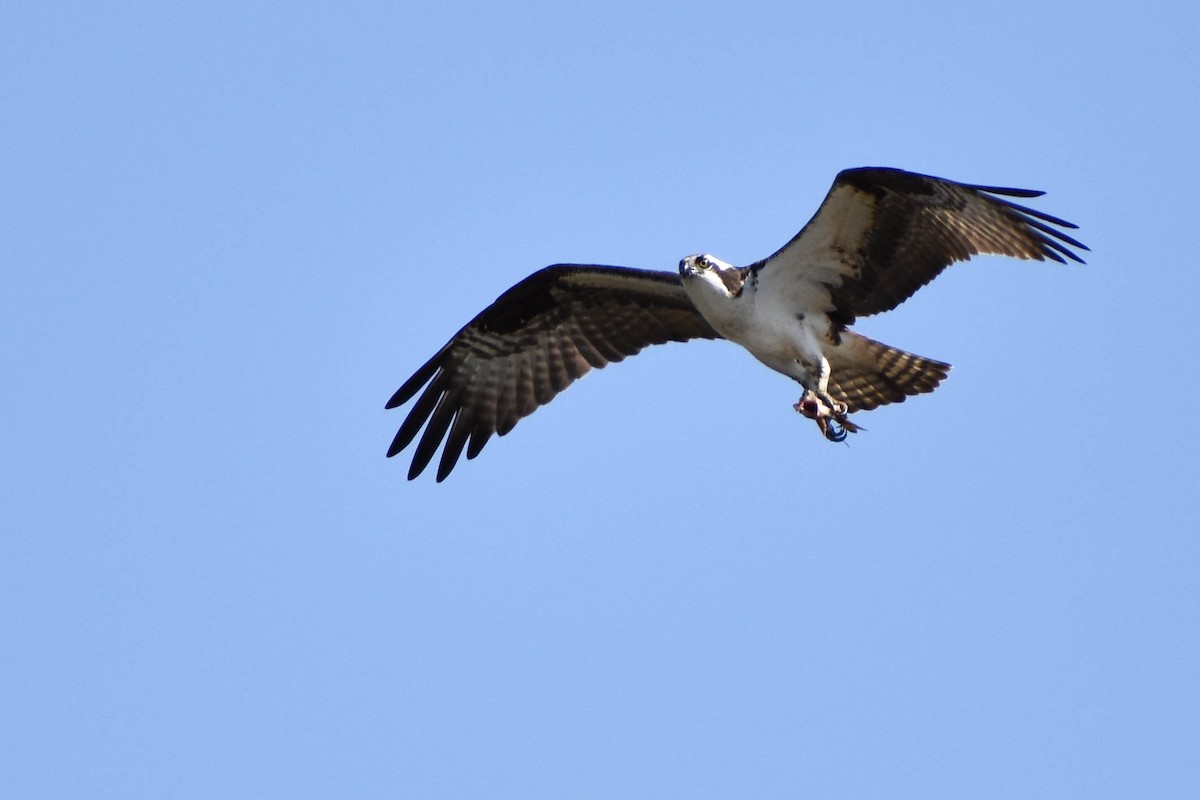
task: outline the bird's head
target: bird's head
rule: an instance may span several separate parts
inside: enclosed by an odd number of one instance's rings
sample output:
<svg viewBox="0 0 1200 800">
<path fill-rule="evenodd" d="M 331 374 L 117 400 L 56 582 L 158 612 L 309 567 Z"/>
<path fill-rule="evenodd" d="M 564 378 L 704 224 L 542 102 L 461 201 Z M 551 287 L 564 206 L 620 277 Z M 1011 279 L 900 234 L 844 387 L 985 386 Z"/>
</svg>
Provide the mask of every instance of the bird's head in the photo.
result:
<svg viewBox="0 0 1200 800">
<path fill-rule="evenodd" d="M 679 270 L 682 281 L 689 294 L 700 293 L 706 295 L 727 298 L 739 296 L 744 280 L 743 271 L 711 255 L 705 254 L 696 254 L 684 258 L 679 265 Z"/>
</svg>

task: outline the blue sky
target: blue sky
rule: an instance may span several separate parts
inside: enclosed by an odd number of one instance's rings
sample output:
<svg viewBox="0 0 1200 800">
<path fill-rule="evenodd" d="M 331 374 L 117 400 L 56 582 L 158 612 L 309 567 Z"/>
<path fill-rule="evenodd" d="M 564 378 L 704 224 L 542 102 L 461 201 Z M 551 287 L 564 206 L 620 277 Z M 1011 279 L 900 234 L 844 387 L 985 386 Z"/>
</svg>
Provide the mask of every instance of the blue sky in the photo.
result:
<svg viewBox="0 0 1200 800">
<path fill-rule="evenodd" d="M 66 3 L 8 4 L 0 14 L 1 336 L 4 537 L 0 537 L 0 795 L 7 797 L 824 797 L 1187 797 L 1200 782 L 1200 631 L 1195 330 L 1187 304 L 1200 290 L 1191 242 L 1199 181 L 1196 10 L 1184 4 L 718 4 Z M 383 455 L 404 414 L 382 409 L 391 392 L 462 324 L 522 276 L 557 260 L 668 269 L 697 250 L 744 264 L 774 251 L 810 217 L 840 168 L 891 165 L 971 182 L 1047 189 L 1035 207 L 1080 223 L 1087 267 L 983 259 L 955 267 L 892 314 L 861 321 L 863 333 L 957 366 L 937 393 L 863 415 L 850 446 L 831 446 L 791 410 L 797 388 L 725 342 L 666 346 L 589 376 L 439 485 Z"/>
</svg>

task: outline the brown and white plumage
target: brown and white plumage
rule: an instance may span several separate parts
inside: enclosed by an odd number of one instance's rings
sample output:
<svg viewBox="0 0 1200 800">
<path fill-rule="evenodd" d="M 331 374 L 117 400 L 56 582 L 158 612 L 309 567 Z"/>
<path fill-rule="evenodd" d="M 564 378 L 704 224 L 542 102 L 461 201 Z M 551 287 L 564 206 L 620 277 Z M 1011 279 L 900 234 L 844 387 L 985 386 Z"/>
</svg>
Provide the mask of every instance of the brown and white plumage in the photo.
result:
<svg viewBox="0 0 1200 800">
<path fill-rule="evenodd" d="M 1076 226 L 1006 199 L 1036 197 L 1041 192 L 969 185 L 892 169 L 866 168 L 840 172 L 817 214 L 789 243 L 767 259 L 739 269 L 706 255 L 690 256 L 680 263 L 679 274 L 603 266 L 559 265 L 543 269 L 511 288 L 455 335 L 393 395 L 386 407 L 398 407 L 421 393 L 388 450 L 389 457 L 408 447 L 421 431 L 408 477 L 420 475 L 445 439 L 436 479 L 446 478 L 465 448 L 468 459 L 476 457 L 493 434 L 502 435 L 591 369 L 632 356 L 648 345 L 699 338 L 726 338 L 741 344 L 762 362 L 800 382 L 806 391 L 796 409 L 816 420 L 827 437 L 837 441 L 858 428 L 845 415 L 933 390 L 948 373 L 949 365 L 883 345 L 848 329 L 857 317 L 893 309 L 952 263 L 985 253 L 1040 260 L 1082 261 L 1070 248 L 1088 249 L 1059 229 Z"/>
<path fill-rule="evenodd" d="M 445 479 L 466 446 L 468 460 L 476 457 L 493 434 L 506 435 L 518 421 L 546 403 L 591 369 L 618 362 L 652 344 L 718 336 L 688 300 L 677 274 L 601 266 L 555 265 L 541 270 L 508 290 L 460 331 L 392 396 L 386 408 L 401 406 L 426 387 L 388 449 L 389 457 L 403 450 L 425 425 L 408 475 L 411 480 L 424 470 L 444 437 L 447 441 L 438 468 L 438 481 Z"/>
</svg>

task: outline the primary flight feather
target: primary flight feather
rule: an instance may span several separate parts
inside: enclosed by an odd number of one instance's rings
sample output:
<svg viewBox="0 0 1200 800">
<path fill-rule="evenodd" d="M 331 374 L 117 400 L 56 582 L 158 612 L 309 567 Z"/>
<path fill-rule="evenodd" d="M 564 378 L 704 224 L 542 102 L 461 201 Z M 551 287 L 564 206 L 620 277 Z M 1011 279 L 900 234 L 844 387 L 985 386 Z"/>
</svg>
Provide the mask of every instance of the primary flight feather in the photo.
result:
<svg viewBox="0 0 1200 800">
<path fill-rule="evenodd" d="M 741 345 L 764 364 L 796 380 L 805 389 L 795 409 L 815 421 L 825 436 L 835 442 L 860 429 L 846 415 L 934 390 L 948 374 L 950 365 L 892 348 L 849 330 L 856 318 L 893 309 L 952 263 L 983 253 L 1028 259 L 1083 262 L 1073 249 L 1089 249 L 1063 231 L 1077 226 L 1006 198 L 1036 198 L 1042 192 L 965 184 L 890 168 L 861 168 L 841 171 L 815 216 L 795 237 L 770 257 L 745 267 L 734 267 L 708 254 L 683 258 L 676 273 L 593 265 L 556 265 L 540 270 L 511 288 L 460 330 L 391 397 L 386 408 L 399 407 L 420 394 L 389 448 L 388 457 L 403 451 L 420 435 L 407 477 L 412 480 L 428 466 L 444 440 L 436 480 L 444 481 L 465 449 L 468 460 L 476 457 L 493 435 L 502 435 L 590 370 L 624 359 L 649 345 L 700 338 L 726 338 Z"/>
</svg>

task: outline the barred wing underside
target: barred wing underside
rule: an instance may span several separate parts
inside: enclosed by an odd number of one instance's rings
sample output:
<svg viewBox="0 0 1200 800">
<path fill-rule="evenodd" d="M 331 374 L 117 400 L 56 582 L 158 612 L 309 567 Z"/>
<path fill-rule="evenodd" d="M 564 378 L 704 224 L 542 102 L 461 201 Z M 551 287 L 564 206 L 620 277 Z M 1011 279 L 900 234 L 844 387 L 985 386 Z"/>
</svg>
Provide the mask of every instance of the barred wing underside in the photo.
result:
<svg viewBox="0 0 1200 800">
<path fill-rule="evenodd" d="M 676 274 L 607 266 L 557 265 L 539 271 L 507 291 L 456 334 L 393 395 L 386 408 L 404 405 L 425 387 L 400 428 L 387 454 L 392 457 L 407 447 L 424 427 L 407 477 L 411 480 L 423 471 L 444 439 L 445 445 L 438 466 L 437 481 L 445 480 L 465 448 L 468 460 L 476 457 L 493 435 L 506 435 L 516 424 L 589 371 L 633 355 L 649 345 L 700 338 L 720 338 L 691 304 Z"/>
</svg>

